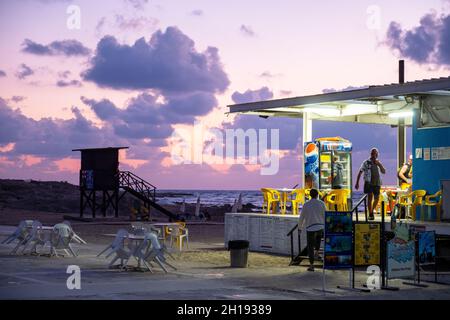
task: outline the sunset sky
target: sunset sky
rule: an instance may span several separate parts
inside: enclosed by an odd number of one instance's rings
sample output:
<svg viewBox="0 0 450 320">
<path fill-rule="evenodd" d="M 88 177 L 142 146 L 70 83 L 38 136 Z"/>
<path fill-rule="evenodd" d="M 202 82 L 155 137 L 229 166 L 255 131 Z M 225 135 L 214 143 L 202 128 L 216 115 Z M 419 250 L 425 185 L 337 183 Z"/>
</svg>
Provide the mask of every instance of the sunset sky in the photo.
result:
<svg viewBox="0 0 450 320">
<path fill-rule="evenodd" d="M 121 170 L 130 170 L 162 189 L 257 189 L 263 187 L 291 187 L 302 180 L 301 119 L 262 119 L 257 117 L 226 115 L 228 104 L 321 93 L 325 91 L 398 82 L 398 59 L 406 59 L 406 81 L 449 76 L 450 60 L 450 1 L 437 0 L 359 1 L 279 1 L 122 0 L 82 1 L 34 0 L 0 1 L 0 36 L 2 43 L 0 54 L 0 178 L 54 180 L 78 183 L 79 155 L 71 149 L 87 147 L 130 146 L 121 156 Z M 191 133 L 195 120 L 205 128 L 219 129 L 280 129 L 280 171 L 275 175 L 261 175 L 259 165 L 239 164 L 176 164 L 171 161 L 171 137 L 176 129 Z M 384 183 L 396 183 L 396 129 L 385 126 L 313 122 L 313 138 L 339 135 L 353 142 L 353 174 L 374 145 L 380 149 L 380 158 L 388 170 Z M 74 7 L 79 9 L 79 29 L 74 23 Z M 411 142 L 408 129 L 408 151 Z"/>
</svg>

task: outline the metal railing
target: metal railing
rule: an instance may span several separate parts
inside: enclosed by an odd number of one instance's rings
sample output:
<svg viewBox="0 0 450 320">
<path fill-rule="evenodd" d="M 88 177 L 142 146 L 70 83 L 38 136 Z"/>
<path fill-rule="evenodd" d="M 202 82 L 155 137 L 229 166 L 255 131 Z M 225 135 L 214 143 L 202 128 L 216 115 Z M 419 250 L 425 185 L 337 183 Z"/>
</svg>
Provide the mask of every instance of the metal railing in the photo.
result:
<svg viewBox="0 0 450 320">
<path fill-rule="evenodd" d="M 367 194 L 364 194 L 364 195 L 353 208 L 350 212 L 353 214 L 355 211 L 356 213 L 356 221 L 359 222 L 359 207 L 363 201 L 364 203 L 364 207 L 365 219 L 366 223 L 368 221 L 367 210 Z"/>
<path fill-rule="evenodd" d="M 127 187 L 140 194 L 146 198 L 155 202 L 156 196 L 156 187 L 150 183 L 132 173 L 128 171 L 119 171 L 119 185 L 122 187 Z"/>
<path fill-rule="evenodd" d="M 368 221 L 367 210 L 367 194 L 365 194 L 357 203 L 352 209 L 350 212 L 351 212 L 353 216 L 354 211 L 356 214 L 356 220 L 358 223 L 359 219 L 358 215 L 359 211 L 359 206 L 364 202 L 365 221 L 367 222 Z M 291 263 L 292 263 L 295 257 L 294 256 L 294 233 L 297 228 L 298 230 L 298 225 L 296 225 L 287 233 L 286 237 L 290 237 L 291 253 Z M 300 256 L 301 246 L 301 233 L 299 229 L 297 233 L 298 241 L 299 254 Z M 335 208 L 337 212 L 337 205 Z"/>
</svg>

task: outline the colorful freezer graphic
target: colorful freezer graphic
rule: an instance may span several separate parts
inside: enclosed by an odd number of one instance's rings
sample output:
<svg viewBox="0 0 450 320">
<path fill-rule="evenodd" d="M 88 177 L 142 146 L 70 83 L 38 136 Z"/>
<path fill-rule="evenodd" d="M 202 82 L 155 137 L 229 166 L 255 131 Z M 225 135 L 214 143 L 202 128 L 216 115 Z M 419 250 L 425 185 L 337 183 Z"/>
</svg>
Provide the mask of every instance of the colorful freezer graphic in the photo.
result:
<svg viewBox="0 0 450 320">
<path fill-rule="evenodd" d="M 305 150 L 304 156 L 305 162 L 305 188 L 309 189 L 313 188 L 318 190 L 320 188 L 319 183 L 319 149 L 317 143 L 311 142 L 306 145 Z"/>
<path fill-rule="evenodd" d="M 353 243 L 352 230 L 352 217 L 351 213 L 347 212 L 326 211 L 325 214 L 324 259 L 324 267 L 328 269 L 351 268 L 353 263 L 352 248 Z"/>
<path fill-rule="evenodd" d="M 431 264 L 435 263 L 436 250 L 435 239 L 435 231 L 426 231 L 424 232 L 419 232 L 417 237 L 418 241 L 418 255 L 420 265 L 427 264 Z"/>
</svg>

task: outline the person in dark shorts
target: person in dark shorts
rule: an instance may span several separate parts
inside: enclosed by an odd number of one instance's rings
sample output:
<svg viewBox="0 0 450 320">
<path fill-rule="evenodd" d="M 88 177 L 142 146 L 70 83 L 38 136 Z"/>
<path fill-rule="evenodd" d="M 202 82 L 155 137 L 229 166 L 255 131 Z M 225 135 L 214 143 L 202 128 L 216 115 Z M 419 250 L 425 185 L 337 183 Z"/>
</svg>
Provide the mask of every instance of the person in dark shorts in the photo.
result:
<svg viewBox="0 0 450 320">
<path fill-rule="evenodd" d="M 380 194 L 380 190 L 382 183 L 380 172 L 385 175 L 386 171 L 382 163 L 378 159 L 379 152 L 377 148 L 371 148 L 370 158 L 364 161 L 361 166 L 357 179 L 355 187 L 356 191 L 359 189 L 359 183 L 360 177 L 364 172 L 364 193 L 368 195 L 368 200 L 369 220 L 373 220 L 374 216 L 373 211 L 377 208 Z"/>
<path fill-rule="evenodd" d="M 408 190 L 411 188 L 412 182 L 412 155 L 409 155 L 408 162 L 403 165 L 398 171 L 399 184 L 401 189 L 404 190 Z"/>
</svg>

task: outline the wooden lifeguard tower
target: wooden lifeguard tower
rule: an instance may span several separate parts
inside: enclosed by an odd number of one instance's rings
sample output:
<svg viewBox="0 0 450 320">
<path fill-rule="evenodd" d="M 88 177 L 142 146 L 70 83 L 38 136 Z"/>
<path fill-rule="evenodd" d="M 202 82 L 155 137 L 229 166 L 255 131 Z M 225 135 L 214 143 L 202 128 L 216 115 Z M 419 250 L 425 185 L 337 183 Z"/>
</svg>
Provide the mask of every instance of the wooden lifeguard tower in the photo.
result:
<svg viewBox="0 0 450 320">
<path fill-rule="evenodd" d="M 114 216 L 118 218 L 119 210 L 119 202 L 127 192 L 142 201 L 147 208 L 153 207 L 162 213 L 174 220 L 179 220 L 178 216 L 156 203 L 156 187 L 143 179 L 128 171 L 119 171 L 119 150 L 124 149 L 128 149 L 128 147 L 110 147 L 106 148 L 72 149 L 72 151 L 81 151 L 81 165 L 79 175 L 80 203 L 80 217 L 83 217 L 86 212 L 90 211 L 92 215 L 92 219 L 96 217 L 96 213 L 100 210 L 105 218 L 108 207 L 114 209 Z M 120 189 L 126 192 L 120 193 Z"/>
</svg>

